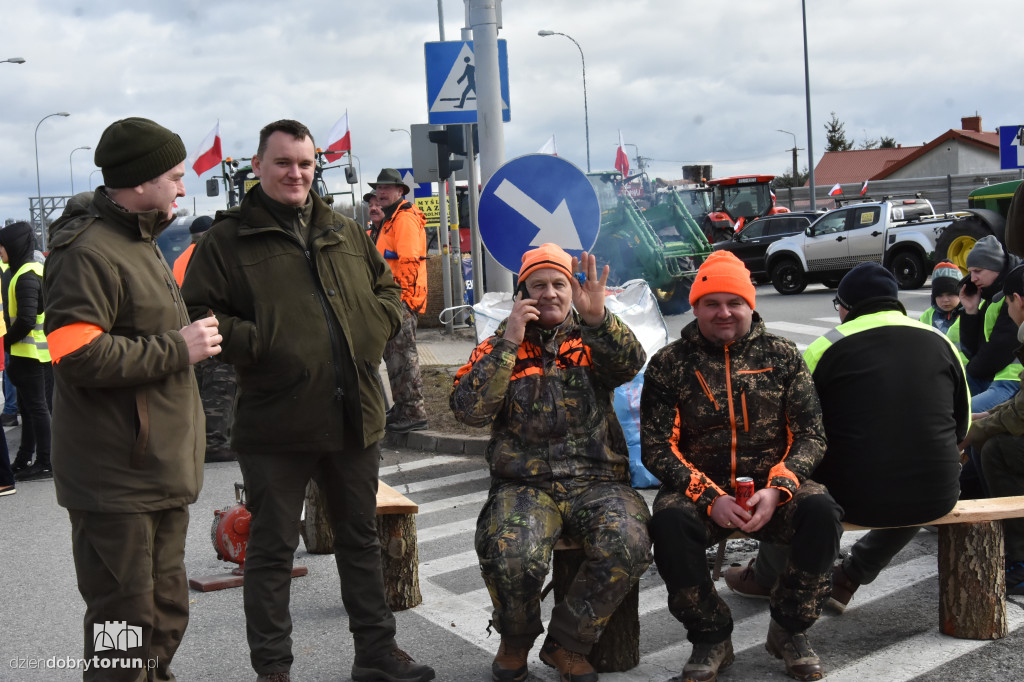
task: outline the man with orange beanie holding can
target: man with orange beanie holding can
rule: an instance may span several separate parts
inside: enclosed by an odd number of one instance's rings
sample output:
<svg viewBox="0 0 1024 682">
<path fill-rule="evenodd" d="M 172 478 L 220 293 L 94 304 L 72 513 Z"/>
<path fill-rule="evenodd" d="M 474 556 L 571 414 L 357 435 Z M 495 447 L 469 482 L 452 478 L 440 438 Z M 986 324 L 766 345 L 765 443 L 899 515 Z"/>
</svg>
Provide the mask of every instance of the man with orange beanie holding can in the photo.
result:
<svg viewBox="0 0 1024 682">
<path fill-rule="evenodd" d="M 655 562 L 667 586 L 670 611 L 684 625 L 693 648 L 680 679 L 706 682 L 717 679 L 718 671 L 733 662 L 732 619 L 728 606 L 717 595 L 706 561 L 705 550 L 737 531 L 753 537 L 792 545 L 789 562 L 771 598 L 771 622 L 765 647 L 773 656 L 784 659 L 787 673 L 798 680 L 819 680 L 825 672 L 804 633 L 817 618 L 830 591 L 831 566 L 839 548 L 842 511 L 823 486 L 808 479 L 824 455 L 825 443 L 820 407 L 810 374 L 793 341 L 767 333 L 755 306 L 755 290 L 745 265 L 729 251 L 714 252 L 699 269 L 689 295 L 696 320 L 683 328 L 680 339 L 658 351 L 647 368 L 641 402 L 642 459 L 645 466 L 662 481 L 650 526 Z M 736 481 L 743 477 L 752 477 L 756 491 L 745 508 L 735 502 Z"/>
</svg>

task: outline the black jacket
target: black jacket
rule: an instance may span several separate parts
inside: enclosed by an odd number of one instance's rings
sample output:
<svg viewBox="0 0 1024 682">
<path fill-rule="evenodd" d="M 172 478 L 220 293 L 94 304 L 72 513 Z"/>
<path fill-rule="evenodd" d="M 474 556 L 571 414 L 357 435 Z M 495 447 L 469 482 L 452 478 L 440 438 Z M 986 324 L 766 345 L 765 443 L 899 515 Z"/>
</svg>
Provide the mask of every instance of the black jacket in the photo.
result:
<svg viewBox="0 0 1024 682">
<path fill-rule="evenodd" d="M 969 394 L 960 361 L 951 342 L 936 330 L 906 317 L 902 310 L 880 304 L 851 315 L 837 328 L 811 345 L 805 353 L 821 403 L 828 448 L 822 461 L 813 474 L 814 480 L 824 484 L 846 513 L 844 521 L 867 526 L 888 526 L 918 524 L 942 516 L 953 507 L 959 496 L 960 455 L 957 445 L 964 438 L 970 423 Z"/>
<path fill-rule="evenodd" d="M 991 333 L 986 340 L 985 335 L 985 309 L 984 304 L 974 316 L 962 312 L 959 317 L 959 334 L 960 342 L 967 357 L 966 371 L 972 377 L 980 381 L 990 381 L 1001 370 L 1014 361 L 1016 349 L 1019 345 L 1017 338 L 1018 327 L 1010 317 L 1003 301 L 1002 282 L 1008 272 L 1022 261 L 1012 255 L 1006 257 L 1006 262 L 995 282 L 982 290 L 982 299 L 988 305 L 1002 305 Z"/>
</svg>

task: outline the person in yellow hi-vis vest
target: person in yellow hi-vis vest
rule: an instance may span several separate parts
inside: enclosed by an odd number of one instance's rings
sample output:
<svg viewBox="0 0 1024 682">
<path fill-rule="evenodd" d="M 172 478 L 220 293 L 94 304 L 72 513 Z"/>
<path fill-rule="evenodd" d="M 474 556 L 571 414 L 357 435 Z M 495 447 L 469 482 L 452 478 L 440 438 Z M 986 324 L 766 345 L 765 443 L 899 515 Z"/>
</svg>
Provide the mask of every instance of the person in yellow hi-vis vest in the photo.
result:
<svg viewBox="0 0 1024 682">
<path fill-rule="evenodd" d="M 23 420 L 21 443 L 12 467 L 16 480 L 26 481 L 52 478 L 50 459 L 50 409 L 48 403 L 46 386 L 52 384 L 51 362 L 43 326 L 44 316 L 44 300 L 42 288 L 43 265 L 34 259 L 35 239 L 31 226 L 25 222 L 16 222 L 0 230 L 0 259 L 7 263 L 12 272 L 4 307 L 4 320 L 8 331 L 4 338 L 5 349 L 10 353 L 10 364 L 6 369 L 18 393 L 19 405 Z"/>
</svg>

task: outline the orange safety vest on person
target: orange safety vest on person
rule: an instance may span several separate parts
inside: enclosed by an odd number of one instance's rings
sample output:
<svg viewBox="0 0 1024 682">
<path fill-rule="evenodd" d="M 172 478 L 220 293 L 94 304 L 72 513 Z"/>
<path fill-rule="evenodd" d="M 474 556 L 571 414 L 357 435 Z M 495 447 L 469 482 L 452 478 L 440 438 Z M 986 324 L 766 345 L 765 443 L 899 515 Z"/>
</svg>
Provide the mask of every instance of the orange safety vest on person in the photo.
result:
<svg viewBox="0 0 1024 682">
<path fill-rule="evenodd" d="M 195 242 L 187 247 L 179 257 L 175 259 L 172 270 L 174 278 L 180 288 L 182 285 L 187 267 L 195 247 Z"/>
<path fill-rule="evenodd" d="M 401 199 L 393 214 L 382 225 L 376 244 L 378 250 L 390 266 L 394 279 L 402 288 L 402 300 L 413 313 L 422 313 L 426 308 L 427 289 L 425 217 L 418 207 Z"/>
</svg>

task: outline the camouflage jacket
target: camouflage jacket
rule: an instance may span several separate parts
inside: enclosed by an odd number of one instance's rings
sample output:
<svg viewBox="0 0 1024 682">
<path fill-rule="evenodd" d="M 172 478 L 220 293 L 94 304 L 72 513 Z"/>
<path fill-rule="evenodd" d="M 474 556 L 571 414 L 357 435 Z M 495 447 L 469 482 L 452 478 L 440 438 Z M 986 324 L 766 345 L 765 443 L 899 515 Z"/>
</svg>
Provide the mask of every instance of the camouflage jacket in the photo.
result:
<svg viewBox="0 0 1024 682">
<path fill-rule="evenodd" d="M 788 501 L 824 456 L 825 442 L 820 406 L 811 376 L 794 342 L 767 333 L 759 315 L 754 313 L 751 330 L 743 337 L 724 346 L 710 342 L 700 334 L 696 320 L 682 329 L 681 338 L 656 353 L 646 370 L 641 401 L 641 439 L 643 464 L 663 483 L 663 488 L 681 492 L 707 512 L 718 495 L 734 494 L 736 477 L 752 476 L 756 490 L 768 486 L 783 490 L 783 502 Z"/>
<path fill-rule="evenodd" d="M 491 422 L 491 438 L 487 455 L 493 483 L 516 481 L 555 487 L 566 493 L 593 481 L 629 481 L 628 452 L 620 425 L 613 410 L 612 390 L 635 376 L 647 358 L 642 346 L 627 325 L 606 310 L 604 321 L 597 327 L 587 327 L 574 310 L 559 327 L 544 333 L 537 325 L 528 324 L 524 342 L 518 345 L 502 337 L 507 320 L 500 325 L 495 335 L 481 343 L 472 353 L 468 363 L 458 371 L 449 401 L 455 417 L 468 425 L 483 426 Z"/>
</svg>

